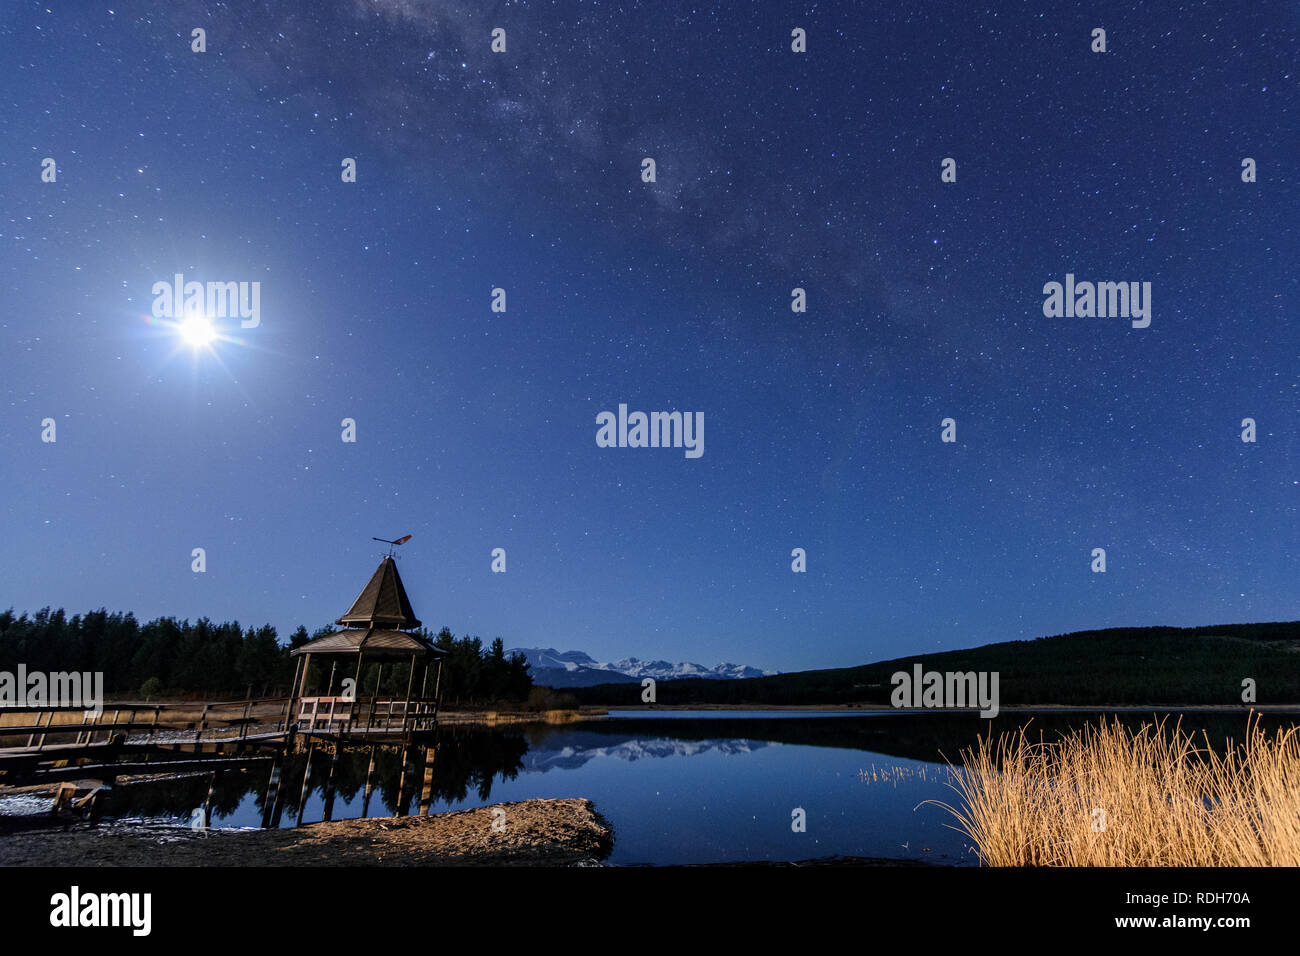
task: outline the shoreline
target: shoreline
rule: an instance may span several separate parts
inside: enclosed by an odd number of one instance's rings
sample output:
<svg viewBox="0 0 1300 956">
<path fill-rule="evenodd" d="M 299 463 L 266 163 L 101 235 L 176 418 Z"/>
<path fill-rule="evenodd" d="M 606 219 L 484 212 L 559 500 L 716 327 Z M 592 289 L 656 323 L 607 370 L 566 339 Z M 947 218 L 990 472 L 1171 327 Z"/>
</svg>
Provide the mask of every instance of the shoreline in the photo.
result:
<svg viewBox="0 0 1300 956">
<path fill-rule="evenodd" d="M 54 817 L 0 817 L 0 867 L 271 867 L 360 866 L 571 867 L 604 866 L 613 844 L 613 829 L 587 798 L 529 800 L 425 816 L 385 817 L 312 823 L 278 830 L 240 829 L 197 832 L 180 825 L 128 822 L 93 825 Z M 871 868 L 947 868 L 945 864 L 915 859 L 832 855 L 798 860 L 728 860 L 704 863 L 624 865 L 630 869 L 714 868 L 735 869 L 804 867 Z M 494 832 L 492 825 L 499 809 L 506 828 Z"/>
<path fill-rule="evenodd" d="M 586 798 L 528 800 L 422 816 L 378 817 L 311 823 L 295 828 L 197 831 L 181 826 L 154 826 L 128 823 L 96 825 L 52 819 L 10 818 L 0 837 L 0 866 L 73 867 L 100 866 L 122 867 L 399 866 L 565 866 L 600 865 L 613 847 L 613 828 Z"/>
</svg>

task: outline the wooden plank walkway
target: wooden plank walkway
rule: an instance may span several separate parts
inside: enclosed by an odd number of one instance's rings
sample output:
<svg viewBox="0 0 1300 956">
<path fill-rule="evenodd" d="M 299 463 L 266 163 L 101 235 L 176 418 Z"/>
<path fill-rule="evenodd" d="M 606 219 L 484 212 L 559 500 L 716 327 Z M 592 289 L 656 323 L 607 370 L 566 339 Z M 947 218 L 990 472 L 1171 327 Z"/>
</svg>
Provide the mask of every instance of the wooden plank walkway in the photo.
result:
<svg viewBox="0 0 1300 956">
<path fill-rule="evenodd" d="M 278 699 L 263 701 L 163 704 L 109 708 L 91 718 L 78 708 L 48 708 L 19 711 L 19 723 L 0 726 L 0 785 L 30 785 L 80 779 L 112 780 L 118 774 L 161 774 L 247 762 L 283 759 L 290 748 L 342 746 L 352 739 L 380 745 L 402 745 L 429 738 L 436 727 L 436 706 L 424 701 L 306 699 L 297 717 L 286 726 L 288 700 Z"/>
</svg>

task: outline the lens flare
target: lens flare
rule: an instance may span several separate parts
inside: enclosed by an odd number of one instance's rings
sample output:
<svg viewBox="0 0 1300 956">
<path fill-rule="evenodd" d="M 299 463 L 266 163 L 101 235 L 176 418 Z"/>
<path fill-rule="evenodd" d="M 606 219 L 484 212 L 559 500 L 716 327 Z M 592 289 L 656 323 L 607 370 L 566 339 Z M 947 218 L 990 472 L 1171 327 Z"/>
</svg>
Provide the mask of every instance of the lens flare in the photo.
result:
<svg viewBox="0 0 1300 956">
<path fill-rule="evenodd" d="M 182 338 L 190 345 L 195 348 L 207 347 L 216 339 L 216 332 L 212 324 L 204 315 L 191 315 L 184 319 L 178 326 L 178 330 Z"/>
</svg>

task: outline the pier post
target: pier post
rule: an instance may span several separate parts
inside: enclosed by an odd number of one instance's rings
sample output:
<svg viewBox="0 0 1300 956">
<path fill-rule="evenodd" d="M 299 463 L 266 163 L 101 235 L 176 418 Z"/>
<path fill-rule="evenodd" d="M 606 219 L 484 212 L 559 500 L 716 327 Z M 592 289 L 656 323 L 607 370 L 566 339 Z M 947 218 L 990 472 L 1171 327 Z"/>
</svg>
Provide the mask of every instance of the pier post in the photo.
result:
<svg viewBox="0 0 1300 956">
<path fill-rule="evenodd" d="M 209 705 L 205 703 L 199 720 L 196 725 L 195 749 L 194 753 L 200 753 L 202 749 L 201 742 L 202 734 L 206 727 L 207 716 Z"/>
<path fill-rule="evenodd" d="M 419 807 L 419 815 L 430 815 L 433 790 L 433 776 L 436 747 L 425 748 L 423 782 Z"/>
<path fill-rule="evenodd" d="M 209 829 L 211 825 L 211 807 L 214 796 L 216 786 L 221 775 L 221 770 L 217 769 L 210 773 L 209 787 L 202 808 L 202 826 L 204 831 Z"/>
<path fill-rule="evenodd" d="M 296 822 L 299 827 L 302 823 L 305 807 L 305 802 L 309 792 L 309 783 L 311 764 L 315 746 L 314 742 L 308 746 L 306 761 L 299 800 L 299 805 Z"/>
<path fill-rule="evenodd" d="M 362 814 L 362 819 L 368 818 L 368 810 L 373 790 L 373 777 L 375 769 L 376 757 L 376 747 L 372 744 L 369 753 L 369 761 L 364 788 L 364 792 Z"/>
<path fill-rule="evenodd" d="M 325 796 L 323 820 L 328 823 L 332 818 L 335 795 L 335 782 L 336 770 L 339 762 L 342 746 L 340 741 L 334 745 L 333 752 L 330 763 L 325 790 Z"/>
<path fill-rule="evenodd" d="M 104 793 L 111 790 L 116 781 L 116 775 L 111 773 L 106 775 L 99 781 L 97 786 L 87 798 L 82 802 L 87 812 L 87 820 L 94 823 L 101 818 L 104 808 L 104 802 L 107 798 Z"/>
<path fill-rule="evenodd" d="M 75 796 L 77 786 L 73 783 L 65 782 L 59 784 L 56 790 L 52 810 L 53 814 L 58 814 L 59 811 L 70 805 Z"/>
<path fill-rule="evenodd" d="M 266 796 L 264 802 L 262 828 L 278 828 L 282 806 L 281 795 L 281 781 L 282 765 L 284 761 L 284 750 L 278 750 L 272 758 L 272 763 Z"/>
<path fill-rule="evenodd" d="M 40 752 L 44 746 L 46 738 L 46 734 L 53 722 L 53 716 L 54 712 L 52 710 L 47 712 L 49 720 L 45 723 L 45 729 L 41 732 L 39 741 L 37 743 L 37 751 Z M 40 727 L 40 720 L 36 726 Z"/>
<path fill-rule="evenodd" d="M 403 749 L 403 761 L 396 808 L 393 817 L 402 817 L 409 801 L 408 785 L 413 784 L 414 778 L 414 758 L 415 750 L 413 746 L 405 745 Z"/>
</svg>

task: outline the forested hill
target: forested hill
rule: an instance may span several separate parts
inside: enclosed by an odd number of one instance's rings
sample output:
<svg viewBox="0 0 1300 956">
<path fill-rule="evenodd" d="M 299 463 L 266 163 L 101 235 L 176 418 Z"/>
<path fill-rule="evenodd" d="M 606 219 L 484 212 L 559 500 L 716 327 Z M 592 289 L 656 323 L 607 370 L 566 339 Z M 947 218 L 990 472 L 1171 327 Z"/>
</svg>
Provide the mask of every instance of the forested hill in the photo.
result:
<svg viewBox="0 0 1300 956">
<path fill-rule="evenodd" d="M 774 676 L 728 681 L 689 679 L 658 682 L 655 701 L 661 705 L 802 705 L 889 704 L 892 674 L 920 663 L 926 671 L 998 671 L 1001 707 L 1049 704 L 1072 705 L 1241 705 L 1244 678 L 1256 681 L 1258 704 L 1300 704 L 1300 621 L 1194 627 L 1113 628 L 986 645 L 976 648 L 919 655 L 846 668 L 785 673 Z M 608 684 L 571 690 L 581 703 L 636 706 L 642 702 L 640 684 Z"/>
</svg>

